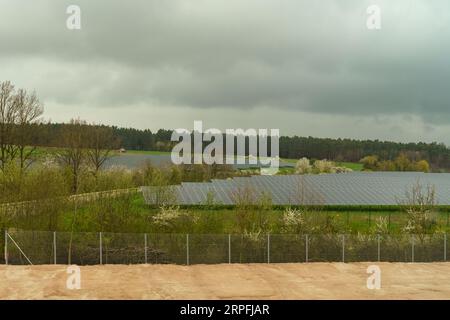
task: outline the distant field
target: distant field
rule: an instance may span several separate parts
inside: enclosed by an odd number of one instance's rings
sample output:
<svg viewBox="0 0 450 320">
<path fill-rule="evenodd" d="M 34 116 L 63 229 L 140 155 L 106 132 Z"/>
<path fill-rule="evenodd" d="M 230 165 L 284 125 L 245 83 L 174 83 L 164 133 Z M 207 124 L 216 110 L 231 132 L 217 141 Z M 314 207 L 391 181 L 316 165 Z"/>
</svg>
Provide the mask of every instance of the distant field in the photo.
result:
<svg viewBox="0 0 450 320">
<path fill-rule="evenodd" d="M 362 171 L 363 169 L 363 165 L 361 163 L 345 162 L 336 162 L 336 165 L 339 166 L 346 167 L 352 169 L 354 171 Z"/>
<path fill-rule="evenodd" d="M 120 153 L 116 151 L 113 152 L 114 157 L 105 164 L 108 165 L 123 165 L 127 167 L 137 167 L 138 165 L 146 160 L 150 160 L 156 164 L 164 163 L 170 161 L 171 152 L 165 151 L 132 150 L 126 150 L 126 153 Z M 279 174 L 291 174 L 295 173 L 294 165 L 299 159 L 287 159 L 283 158 L 281 159 Z M 59 149 L 55 147 L 39 147 L 36 152 L 39 158 L 43 158 L 47 155 L 54 155 Z M 349 168 L 355 171 L 361 171 L 363 168 L 362 164 L 349 162 L 336 162 L 336 166 L 341 166 Z M 245 170 L 249 170 L 249 173 L 258 174 L 258 173 L 250 168 L 246 168 Z M 133 157 L 134 155 L 142 157 L 142 159 Z"/>
<path fill-rule="evenodd" d="M 162 151 L 155 151 L 137 150 L 128 150 L 123 154 L 131 154 L 148 155 L 170 155 L 171 153 L 172 152 Z"/>
<path fill-rule="evenodd" d="M 340 166 L 348 168 L 353 170 L 354 171 L 361 171 L 363 170 L 363 166 L 361 163 L 347 162 L 335 162 L 337 166 Z M 285 162 L 291 163 L 295 163 L 299 160 L 297 159 L 290 159 L 282 158 L 281 160 Z"/>
</svg>

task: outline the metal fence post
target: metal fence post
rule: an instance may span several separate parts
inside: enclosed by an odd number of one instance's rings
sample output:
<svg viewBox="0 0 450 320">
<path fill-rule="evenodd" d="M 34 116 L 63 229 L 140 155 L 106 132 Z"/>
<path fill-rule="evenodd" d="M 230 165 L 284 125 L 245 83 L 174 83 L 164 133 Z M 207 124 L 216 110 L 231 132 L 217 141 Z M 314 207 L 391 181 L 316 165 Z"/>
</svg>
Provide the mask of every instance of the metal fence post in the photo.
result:
<svg viewBox="0 0 450 320">
<path fill-rule="evenodd" d="M 267 263 L 270 264 L 270 234 L 267 234 Z"/>
<path fill-rule="evenodd" d="M 309 256 L 308 258 L 308 256 L 309 252 L 308 254 L 309 244 L 308 235 L 305 235 L 305 260 L 306 264 L 308 261 Z"/>
<path fill-rule="evenodd" d="M 99 253 L 100 257 L 99 258 L 100 264 L 102 264 L 102 232 L 100 232 L 99 235 Z"/>
<path fill-rule="evenodd" d="M 5 230 L 5 246 L 4 250 L 5 258 L 5 264 L 8 265 L 8 232 L 6 228 Z"/>
<path fill-rule="evenodd" d="M 412 255 L 412 261 L 413 263 L 415 259 L 414 258 L 414 251 L 415 247 L 414 249 L 415 246 L 414 239 L 415 241 L 414 236 L 413 234 L 411 237 L 411 243 L 412 247 L 411 245 Z"/>
<path fill-rule="evenodd" d="M 378 233 L 377 238 L 377 250 L 378 258 L 378 262 L 380 262 L 381 258 L 380 243 L 380 236 Z"/>
<path fill-rule="evenodd" d="M 444 237 L 444 261 L 447 261 L 447 235 L 445 232 Z"/>
<path fill-rule="evenodd" d="M 345 260 L 345 235 L 342 235 L 342 261 L 344 264 Z"/>
<path fill-rule="evenodd" d="M 54 231 L 53 234 L 53 244 L 54 252 L 53 250 L 54 259 L 54 263 L 55 265 L 57 264 L 56 251 L 57 253 L 56 248 L 56 231 Z"/>
<path fill-rule="evenodd" d="M 189 264 L 189 234 L 186 234 L 186 260 L 188 266 Z"/>
<path fill-rule="evenodd" d="M 232 235 L 228 234 L 228 263 L 231 264 L 231 236 Z"/>
<path fill-rule="evenodd" d="M 147 233 L 145 233 L 144 236 L 144 253 L 145 259 L 145 263 L 146 265 L 148 260 L 147 251 Z"/>
</svg>

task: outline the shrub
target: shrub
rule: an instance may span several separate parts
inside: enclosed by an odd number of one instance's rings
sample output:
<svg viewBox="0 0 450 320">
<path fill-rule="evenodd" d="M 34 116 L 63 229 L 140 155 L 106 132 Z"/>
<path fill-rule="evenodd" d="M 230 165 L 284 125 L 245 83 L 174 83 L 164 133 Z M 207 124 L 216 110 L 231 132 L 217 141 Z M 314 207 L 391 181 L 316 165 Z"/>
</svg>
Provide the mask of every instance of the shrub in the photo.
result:
<svg viewBox="0 0 450 320">
<path fill-rule="evenodd" d="M 375 222 L 375 224 L 372 230 L 373 233 L 381 235 L 388 234 L 389 232 L 389 225 L 387 217 L 378 217 Z"/>
<path fill-rule="evenodd" d="M 180 210 L 179 206 L 162 206 L 159 213 L 152 217 L 152 222 L 158 227 L 166 231 L 172 232 L 176 231 L 180 227 L 187 227 L 185 226 L 196 222 L 197 219 L 192 215 Z"/>
<path fill-rule="evenodd" d="M 312 171 L 312 167 L 310 163 L 310 160 L 305 157 L 303 157 L 297 161 L 295 168 L 295 172 L 298 174 L 302 174 L 309 173 Z"/>
<path fill-rule="evenodd" d="M 408 216 L 408 220 L 405 226 L 403 227 L 403 231 L 411 234 L 415 234 L 421 237 L 425 234 L 430 233 L 434 233 L 437 225 L 436 216 L 437 218 L 436 207 L 436 196 L 435 187 L 431 185 L 423 187 L 418 180 L 405 194 L 405 200 L 398 202 L 403 205 Z"/>
<path fill-rule="evenodd" d="M 334 162 L 330 161 L 323 159 L 325 160 L 316 160 L 313 165 L 315 173 L 332 173 L 335 166 Z"/>
<path fill-rule="evenodd" d="M 298 209 L 290 208 L 286 208 L 283 214 L 282 219 L 282 230 L 287 233 L 291 233 L 295 234 L 304 233 L 308 232 L 308 223 L 306 217 L 305 212 Z"/>
</svg>

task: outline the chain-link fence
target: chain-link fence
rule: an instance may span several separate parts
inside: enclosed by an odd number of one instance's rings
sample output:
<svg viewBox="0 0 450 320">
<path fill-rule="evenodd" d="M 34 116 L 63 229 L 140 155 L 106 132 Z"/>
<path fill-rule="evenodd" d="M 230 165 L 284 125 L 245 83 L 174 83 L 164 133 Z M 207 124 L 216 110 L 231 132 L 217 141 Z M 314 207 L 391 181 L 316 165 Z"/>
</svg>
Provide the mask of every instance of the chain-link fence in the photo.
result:
<svg viewBox="0 0 450 320">
<path fill-rule="evenodd" d="M 59 232 L 9 230 L 4 232 L 2 259 L 4 264 L 71 264 L 84 265 L 107 264 L 186 264 L 253 263 L 332 262 L 372 262 L 376 261 L 395 262 L 431 262 L 446 261 L 450 253 L 448 247 L 446 234 L 424 235 L 335 235 L 261 234 L 242 235 L 230 234 L 144 234 Z"/>
</svg>

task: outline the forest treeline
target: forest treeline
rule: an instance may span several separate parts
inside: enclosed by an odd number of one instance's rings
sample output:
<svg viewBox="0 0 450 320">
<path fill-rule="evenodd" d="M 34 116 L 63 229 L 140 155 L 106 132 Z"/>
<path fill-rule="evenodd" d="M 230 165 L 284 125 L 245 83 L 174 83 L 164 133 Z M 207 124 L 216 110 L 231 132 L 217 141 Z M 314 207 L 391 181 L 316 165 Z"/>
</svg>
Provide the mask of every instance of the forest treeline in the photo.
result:
<svg viewBox="0 0 450 320">
<path fill-rule="evenodd" d="M 326 159 L 337 161 L 359 162 L 363 158 L 367 156 L 376 156 L 380 160 L 394 160 L 401 154 L 413 161 L 425 160 L 429 162 L 433 170 L 450 169 L 450 149 L 444 143 L 403 143 L 387 141 L 371 140 L 339 139 L 290 136 L 281 136 L 279 144 L 281 158 L 298 159 L 305 157 L 312 159 Z M 170 142 L 172 130 L 161 129 L 155 132 L 147 129 L 143 130 L 132 128 L 121 128 L 111 125 L 109 128 L 120 142 L 120 146 L 127 150 L 170 151 L 176 142 Z M 38 130 L 32 130 L 37 133 L 33 142 L 41 146 L 60 146 L 58 139 L 59 134 L 67 124 L 57 123 L 41 123 Z"/>
<path fill-rule="evenodd" d="M 0 169 L 4 171 L 8 163 L 19 163 L 22 170 L 31 164 L 36 153 L 37 147 L 57 147 L 68 150 L 67 155 L 61 159 L 72 167 L 79 162 L 77 154 L 70 150 L 87 150 L 91 153 L 92 165 L 94 172 L 98 171 L 108 154 L 102 153 L 105 149 L 109 151 L 120 148 L 130 150 L 171 151 L 176 142 L 171 141 L 172 130 L 162 129 L 156 131 L 100 125 L 74 119 L 67 123 L 55 123 L 43 121 L 44 106 L 39 100 L 36 93 L 17 88 L 9 81 L 0 82 Z M 279 157 L 293 159 L 307 158 L 312 160 L 325 159 L 340 162 L 358 162 L 368 156 L 376 157 L 377 166 L 367 163 L 374 168 L 394 168 L 392 160 L 405 158 L 411 163 L 426 161 L 430 164 L 432 171 L 446 170 L 450 169 L 450 150 L 444 143 L 403 143 L 373 140 L 336 139 L 292 136 L 281 136 L 279 143 Z M 225 147 L 222 154 L 226 154 L 226 143 L 229 138 L 224 136 Z M 267 148 L 270 156 L 270 140 L 269 136 Z M 249 139 L 245 139 L 248 151 Z M 400 171 L 404 166 L 408 171 L 408 166 L 401 165 Z M 205 146 L 209 143 L 204 141 Z"/>
</svg>

